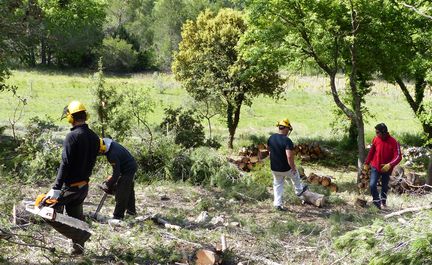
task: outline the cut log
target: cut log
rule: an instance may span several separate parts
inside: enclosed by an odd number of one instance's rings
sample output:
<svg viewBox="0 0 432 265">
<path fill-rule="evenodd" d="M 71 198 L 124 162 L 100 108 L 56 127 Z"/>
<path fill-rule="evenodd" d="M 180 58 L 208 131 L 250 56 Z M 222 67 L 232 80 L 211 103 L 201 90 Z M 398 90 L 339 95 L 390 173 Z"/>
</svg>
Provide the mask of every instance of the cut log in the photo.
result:
<svg viewBox="0 0 432 265">
<path fill-rule="evenodd" d="M 329 183 L 331 184 L 327 187 L 329 188 L 331 192 L 338 192 L 338 186 L 334 183 Z"/>
<path fill-rule="evenodd" d="M 331 182 L 331 177 L 329 176 L 323 176 L 321 181 L 321 185 L 325 187 L 330 186 Z"/>
<path fill-rule="evenodd" d="M 242 156 L 241 162 L 246 164 L 247 163 L 250 161 L 249 157 L 245 156 L 243 158 Z"/>
<path fill-rule="evenodd" d="M 253 163 L 257 163 L 259 161 L 259 157 L 257 156 L 254 156 L 250 157 L 250 162 Z"/>
<path fill-rule="evenodd" d="M 219 264 L 221 261 L 220 257 L 216 252 L 216 251 L 205 249 L 201 249 L 196 252 L 196 265 L 210 265 Z"/>
<path fill-rule="evenodd" d="M 361 198 L 357 198 L 355 202 L 355 205 L 363 208 L 366 207 L 367 201 Z"/>
<path fill-rule="evenodd" d="M 267 148 L 268 147 L 264 144 L 261 143 L 257 145 L 257 149 L 260 150 L 266 150 Z"/>
<path fill-rule="evenodd" d="M 317 207 L 323 207 L 325 203 L 325 199 L 324 195 L 320 194 L 307 190 L 303 193 L 303 200 L 308 203 L 316 206 Z"/>
</svg>

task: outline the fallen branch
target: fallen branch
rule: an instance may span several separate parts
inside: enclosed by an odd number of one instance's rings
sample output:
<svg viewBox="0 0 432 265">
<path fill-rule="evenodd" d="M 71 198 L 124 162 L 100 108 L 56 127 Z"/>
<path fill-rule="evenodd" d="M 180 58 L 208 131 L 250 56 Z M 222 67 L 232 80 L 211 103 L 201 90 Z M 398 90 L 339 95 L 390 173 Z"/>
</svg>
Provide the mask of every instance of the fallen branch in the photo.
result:
<svg viewBox="0 0 432 265">
<path fill-rule="evenodd" d="M 429 206 L 417 207 L 407 208 L 402 210 L 385 215 L 384 218 L 387 219 L 392 217 L 401 215 L 405 213 L 412 212 L 416 212 L 429 209 L 432 209 L 432 205 L 427 205 Z"/>
</svg>

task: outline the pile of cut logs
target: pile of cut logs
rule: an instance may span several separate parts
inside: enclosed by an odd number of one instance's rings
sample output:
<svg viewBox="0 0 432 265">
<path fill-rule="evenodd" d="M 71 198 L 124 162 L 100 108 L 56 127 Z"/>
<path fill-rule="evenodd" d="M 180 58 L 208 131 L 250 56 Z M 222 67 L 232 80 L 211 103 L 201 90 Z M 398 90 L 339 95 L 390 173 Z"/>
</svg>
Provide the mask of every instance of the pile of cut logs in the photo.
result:
<svg viewBox="0 0 432 265">
<path fill-rule="evenodd" d="M 252 169 L 254 165 L 269 155 L 269 152 L 266 145 L 262 144 L 258 144 L 257 146 L 242 147 L 239 152 L 237 156 L 232 156 L 228 157 L 228 161 L 236 165 L 240 170 L 248 172 Z"/>
<path fill-rule="evenodd" d="M 294 150 L 297 156 L 299 156 L 303 161 L 307 161 L 319 159 L 324 158 L 328 152 L 317 143 L 313 142 L 314 143 L 300 143 L 296 145 L 295 144 Z"/>
<path fill-rule="evenodd" d="M 331 176 L 321 176 L 314 173 L 310 173 L 309 176 L 306 177 L 304 174 L 302 177 L 304 179 L 308 181 L 306 182 L 316 185 L 321 185 L 329 189 L 333 192 L 337 192 L 338 190 L 338 186 L 334 183 L 332 181 L 333 177 Z"/>
<path fill-rule="evenodd" d="M 396 166 L 393 170 L 390 176 L 389 185 L 390 190 L 398 194 L 407 193 L 419 193 L 424 192 L 426 188 L 430 188 L 425 184 L 425 181 L 421 178 L 419 174 L 412 172 L 405 173 L 404 169 L 400 166 Z M 358 189 L 365 190 L 369 188 L 370 170 L 366 171 L 362 169 L 362 173 L 360 177 L 360 181 L 358 184 Z M 377 185 L 382 186 L 381 181 L 379 181 Z"/>
</svg>

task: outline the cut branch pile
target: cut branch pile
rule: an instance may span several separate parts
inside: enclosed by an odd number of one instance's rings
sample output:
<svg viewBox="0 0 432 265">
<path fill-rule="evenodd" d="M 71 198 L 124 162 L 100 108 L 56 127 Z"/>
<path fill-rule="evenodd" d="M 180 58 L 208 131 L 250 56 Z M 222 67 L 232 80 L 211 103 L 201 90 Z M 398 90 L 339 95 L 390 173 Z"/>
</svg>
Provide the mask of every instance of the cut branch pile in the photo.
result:
<svg viewBox="0 0 432 265">
<path fill-rule="evenodd" d="M 410 147 L 408 148 L 404 148 L 402 151 L 403 157 L 406 161 L 404 165 L 405 166 L 410 167 L 419 162 L 428 160 L 432 152 L 429 148 L 423 147 Z"/>
<path fill-rule="evenodd" d="M 338 190 L 338 186 L 334 183 L 332 182 L 333 178 L 332 176 L 321 176 L 314 173 L 310 173 L 309 176 L 306 177 L 304 174 L 302 177 L 303 179 L 307 180 L 308 183 L 316 185 L 321 185 L 329 189 L 333 192 L 337 192 Z"/>
<path fill-rule="evenodd" d="M 425 184 L 425 181 L 421 178 L 419 174 L 412 172 L 405 173 L 404 169 L 400 166 L 396 166 L 393 170 L 391 174 L 389 182 L 389 186 L 390 190 L 397 194 L 408 193 L 424 193 L 429 186 Z M 370 175 L 371 171 L 362 170 L 362 173 L 360 177 L 360 181 L 358 184 L 358 188 L 362 190 L 370 189 L 369 188 Z M 378 181 L 378 186 L 382 186 L 381 180 Z"/>
<path fill-rule="evenodd" d="M 328 151 L 323 148 L 319 145 L 319 143 L 314 142 L 312 143 L 300 143 L 296 145 L 295 144 L 294 150 L 297 156 L 298 156 L 304 161 L 309 161 L 323 158 L 327 155 Z"/>
<path fill-rule="evenodd" d="M 257 146 L 242 147 L 239 152 L 237 156 L 232 156 L 228 157 L 228 161 L 236 165 L 240 170 L 248 172 L 252 169 L 254 165 L 269 155 L 269 153 L 266 145 L 262 144 L 258 144 Z"/>
</svg>

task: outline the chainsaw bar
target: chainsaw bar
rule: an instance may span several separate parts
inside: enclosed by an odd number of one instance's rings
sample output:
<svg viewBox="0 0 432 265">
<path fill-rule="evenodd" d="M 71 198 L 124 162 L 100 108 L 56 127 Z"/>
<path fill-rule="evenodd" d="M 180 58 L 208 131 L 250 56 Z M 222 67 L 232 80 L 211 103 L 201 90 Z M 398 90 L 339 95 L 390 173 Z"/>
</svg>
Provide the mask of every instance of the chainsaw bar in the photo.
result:
<svg viewBox="0 0 432 265">
<path fill-rule="evenodd" d="M 56 212 L 55 212 L 54 208 L 50 207 L 42 207 L 40 208 L 34 205 L 29 204 L 31 205 L 26 205 L 26 211 L 39 216 L 50 221 L 57 222 L 61 223 L 74 228 L 91 233 L 91 231 L 89 225 L 85 222 L 75 218 Z"/>
</svg>

